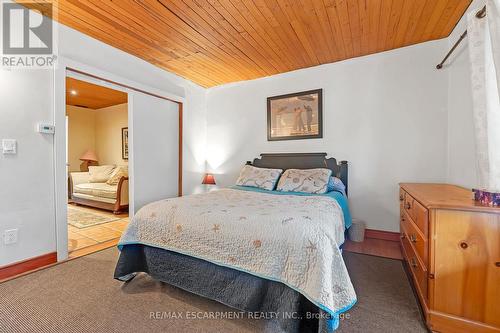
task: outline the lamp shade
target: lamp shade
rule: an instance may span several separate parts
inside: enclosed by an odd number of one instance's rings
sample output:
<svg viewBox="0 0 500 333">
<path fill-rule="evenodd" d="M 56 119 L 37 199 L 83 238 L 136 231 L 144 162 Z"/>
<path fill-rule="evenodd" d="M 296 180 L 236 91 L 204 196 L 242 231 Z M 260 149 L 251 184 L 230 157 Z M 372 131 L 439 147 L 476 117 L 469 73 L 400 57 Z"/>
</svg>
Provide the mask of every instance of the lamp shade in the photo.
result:
<svg viewBox="0 0 500 333">
<path fill-rule="evenodd" d="M 202 181 L 202 184 L 207 185 L 216 185 L 216 183 L 214 175 L 209 173 L 206 173 Z"/>
<path fill-rule="evenodd" d="M 96 154 L 91 150 L 87 150 L 80 158 L 81 161 L 98 161 Z"/>
</svg>

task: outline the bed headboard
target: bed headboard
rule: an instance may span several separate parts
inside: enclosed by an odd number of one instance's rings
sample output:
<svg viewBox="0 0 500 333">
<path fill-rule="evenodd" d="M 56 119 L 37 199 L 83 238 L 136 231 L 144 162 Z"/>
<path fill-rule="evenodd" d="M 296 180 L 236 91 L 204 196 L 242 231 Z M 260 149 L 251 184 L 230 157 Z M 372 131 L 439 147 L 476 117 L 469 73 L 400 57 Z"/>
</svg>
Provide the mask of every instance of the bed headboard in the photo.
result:
<svg viewBox="0 0 500 333">
<path fill-rule="evenodd" d="M 348 161 L 343 161 L 337 162 L 336 158 L 327 158 L 327 153 L 262 153 L 260 158 L 253 159 L 253 162 L 247 160 L 247 164 L 257 167 L 266 168 L 293 169 L 327 168 L 332 170 L 332 174 L 338 178 L 340 178 L 346 187 L 346 195 L 348 190 Z"/>
</svg>

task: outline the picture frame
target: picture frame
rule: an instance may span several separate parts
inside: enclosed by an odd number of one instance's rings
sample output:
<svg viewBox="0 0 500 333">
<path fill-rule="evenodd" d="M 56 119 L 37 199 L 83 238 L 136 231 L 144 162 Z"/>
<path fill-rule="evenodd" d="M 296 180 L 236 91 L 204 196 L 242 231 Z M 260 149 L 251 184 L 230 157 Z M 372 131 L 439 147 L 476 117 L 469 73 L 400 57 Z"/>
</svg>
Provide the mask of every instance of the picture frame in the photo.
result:
<svg viewBox="0 0 500 333">
<path fill-rule="evenodd" d="M 129 153 L 128 146 L 128 127 L 124 127 L 123 129 L 122 127 L 122 159 L 127 160 L 128 160 Z"/>
<path fill-rule="evenodd" d="M 317 89 L 270 97 L 267 98 L 267 141 L 289 140 L 316 139 L 323 137 L 323 104 L 322 89 Z"/>
</svg>

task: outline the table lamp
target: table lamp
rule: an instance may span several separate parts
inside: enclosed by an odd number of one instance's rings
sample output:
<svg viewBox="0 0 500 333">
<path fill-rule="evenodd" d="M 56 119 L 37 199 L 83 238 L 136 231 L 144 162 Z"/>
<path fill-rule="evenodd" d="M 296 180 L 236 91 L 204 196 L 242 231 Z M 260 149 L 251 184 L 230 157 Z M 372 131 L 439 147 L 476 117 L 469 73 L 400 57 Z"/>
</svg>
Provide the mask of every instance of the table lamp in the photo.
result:
<svg viewBox="0 0 500 333">
<path fill-rule="evenodd" d="M 209 173 L 206 173 L 203 178 L 202 183 L 204 185 L 216 185 L 216 183 L 214 175 Z"/>
<path fill-rule="evenodd" d="M 89 168 L 87 168 L 91 165 L 97 165 L 98 160 L 96 155 L 93 151 L 89 149 L 79 158 L 82 162 L 80 165 L 80 171 L 84 172 L 88 172 Z"/>
</svg>

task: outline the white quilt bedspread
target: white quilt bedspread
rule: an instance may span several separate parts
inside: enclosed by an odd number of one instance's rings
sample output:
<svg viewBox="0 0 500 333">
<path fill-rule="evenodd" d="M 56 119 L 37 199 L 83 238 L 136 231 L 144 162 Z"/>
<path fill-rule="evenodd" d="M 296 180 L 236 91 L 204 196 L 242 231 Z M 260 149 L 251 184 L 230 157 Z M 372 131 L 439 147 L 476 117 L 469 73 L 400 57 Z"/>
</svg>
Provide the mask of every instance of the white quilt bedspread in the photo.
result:
<svg viewBox="0 0 500 333">
<path fill-rule="evenodd" d="M 193 256 L 217 264 L 244 271 L 260 277 L 281 282 L 298 291 L 315 304 L 332 315 L 354 303 L 356 296 L 338 246 L 344 242 L 343 213 L 337 202 L 333 198 L 322 196 L 309 196 L 277 195 L 232 189 L 223 189 L 207 193 L 164 200 L 152 203 L 142 208 L 135 216 L 120 241 L 119 246 L 130 244 L 145 244 Z"/>
</svg>

